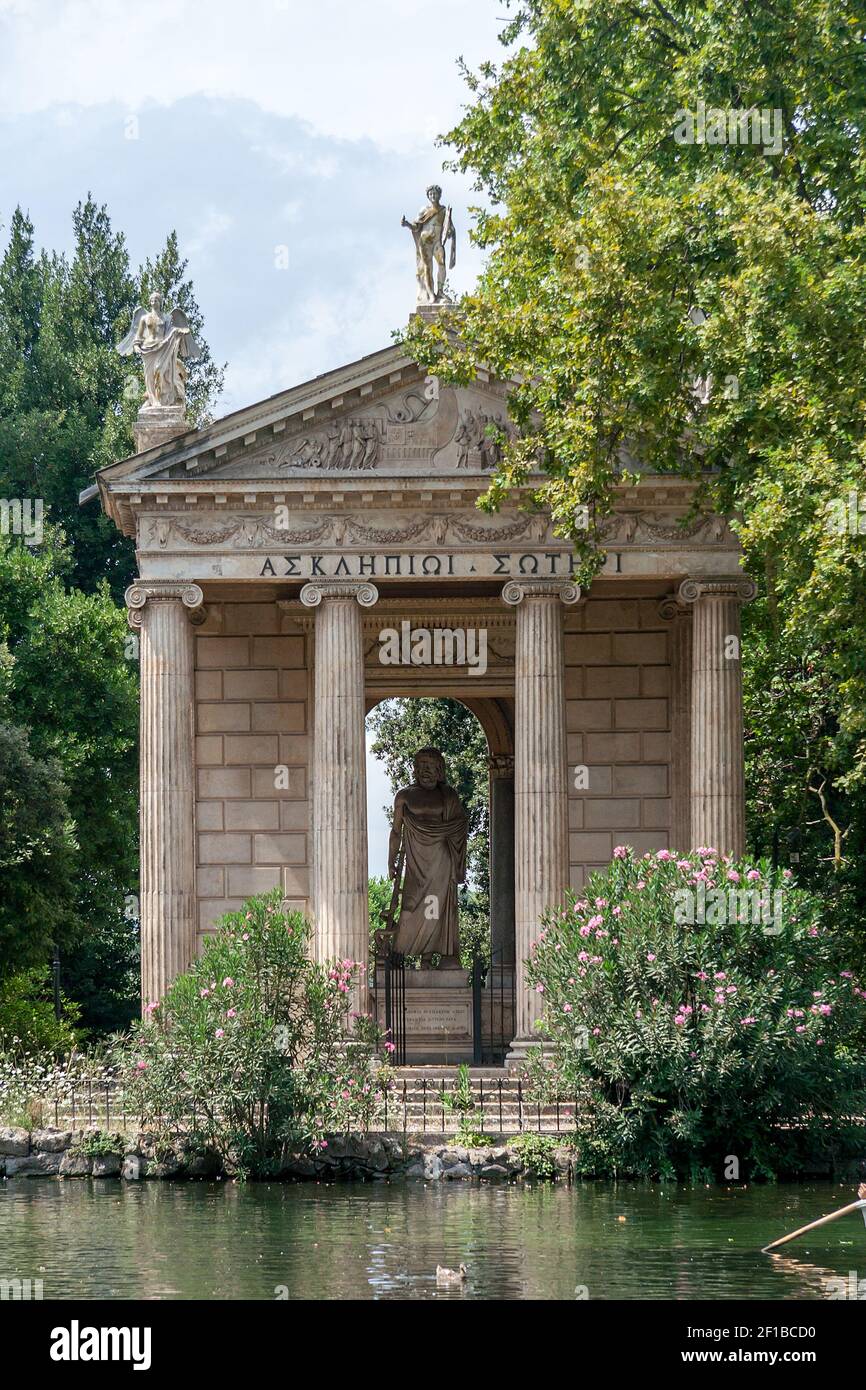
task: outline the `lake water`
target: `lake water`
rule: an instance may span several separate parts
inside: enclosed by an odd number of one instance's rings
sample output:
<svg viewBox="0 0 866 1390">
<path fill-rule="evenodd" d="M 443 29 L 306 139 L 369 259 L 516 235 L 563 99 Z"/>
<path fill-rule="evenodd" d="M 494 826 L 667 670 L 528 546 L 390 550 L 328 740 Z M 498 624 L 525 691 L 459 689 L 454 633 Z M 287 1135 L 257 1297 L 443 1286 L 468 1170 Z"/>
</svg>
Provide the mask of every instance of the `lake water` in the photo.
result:
<svg viewBox="0 0 866 1390">
<path fill-rule="evenodd" d="M 460 1298 L 573 1300 L 583 1288 L 590 1299 L 827 1299 L 827 1279 L 866 1274 L 866 1227 L 859 1212 L 794 1243 L 777 1256 L 760 1255 L 761 1245 L 855 1198 L 851 1187 L 827 1184 L 714 1189 L 624 1184 L 507 1186 L 454 1184 L 245 1185 L 153 1182 L 121 1186 L 113 1182 L 0 1179 L 0 1278 L 43 1279 L 44 1298 L 205 1299 L 438 1299 Z M 468 1282 L 455 1289 L 436 1289 L 436 1264 L 452 1266 L 467 1264 Z"/>
</svg>

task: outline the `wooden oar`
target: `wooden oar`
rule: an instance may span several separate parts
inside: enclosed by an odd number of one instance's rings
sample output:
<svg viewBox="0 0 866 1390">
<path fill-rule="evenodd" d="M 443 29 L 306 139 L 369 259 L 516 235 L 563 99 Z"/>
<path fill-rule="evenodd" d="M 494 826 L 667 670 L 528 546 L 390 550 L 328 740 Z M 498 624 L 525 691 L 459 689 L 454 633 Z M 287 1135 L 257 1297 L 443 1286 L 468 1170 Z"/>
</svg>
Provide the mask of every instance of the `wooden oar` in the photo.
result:
<svg viewBox="0 0 866 1390">
<path fill-rule="evenodd" d="M 836 1220 L 843 1216 L 858 1210 L 864 1210 L 864 1221 L 866 1221 L 866 1184 L 861 1184 L 858 1189 L 858 1200 L 798 1229 L 763 1248 L 762 1253 L 766 1253 L 793 1240 L 802 1235 Z"/>
</svg>

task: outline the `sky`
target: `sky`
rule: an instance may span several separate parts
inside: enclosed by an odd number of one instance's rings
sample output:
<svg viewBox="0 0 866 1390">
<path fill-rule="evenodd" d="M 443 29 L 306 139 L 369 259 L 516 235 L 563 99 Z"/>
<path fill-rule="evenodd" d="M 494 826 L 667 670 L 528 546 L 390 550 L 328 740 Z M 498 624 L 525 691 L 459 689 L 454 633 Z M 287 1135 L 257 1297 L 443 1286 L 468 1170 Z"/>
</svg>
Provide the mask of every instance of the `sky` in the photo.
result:
<svg viewBox="0 0 866 1390">
<path fill-rule="evenodd" d="M 469 95 L 457 63 L 461 55 L 471 69 L 504 52 L 497 37 L 508 14 L 505 0 L 196 0 L 0 0 L 0 240 L 17 202 L 30 213 L 40 245 L 69 248 L 71 209 L 89 191 L 108 206 L 115 228 L 125 233 L 134 264 L 157 252 L 170 228 L 176 228 L 205 320 L 205 333 L 217 362 L 228 364 L 220 415 L 389 344 L 393 330 L 404 327 L 414 303 L 413 241 L 399 218 L 417 214 L 431 181 L 442 183 L 460 238 L 452 284 L 457 291 L 471 287 L 481 262 L 468 241 L 468 204 L 478 200 L 467 177 L 442 170 L 448 152 L 435 143 L 458 120 Z"/>
<path fill-rule="evenodd" d="M 414 307 L 414 258 L 411 236 L 399 223 L 423 207 L 427 184 L 438 181 L 454 211 L 459 256 L 450 283 L 457 293 L 471 288 L 481 263 L 468 241 L 469 204 L 480 201 L 466 176 L 442 171 L 449 152 L 435 142 L 458 121 L 469 96 L 457 59 L 474 69 L 505 54 L 497 38 L 509 16 L 506 0 L 164 0 L 0 0 L 0 244 L 5 245 L 10 215 L 18 203 L 31 215 L 39 246 L 68 251 L 71 244 L 71 210 L 89 192 L 108 207 L 114 228 L 124 232 L 134 266 L 157 253 L 170 229 L 176 229 L 205 321 L 205 335 L 217 362 L 226 364 L 225 389 L 215 414 L 227 413 L 389 344 Z M 382 810 L 391 790 L 380 767 L 368 758 L 370 871 L 385 873 L 388 828 Z"/>
</svg>

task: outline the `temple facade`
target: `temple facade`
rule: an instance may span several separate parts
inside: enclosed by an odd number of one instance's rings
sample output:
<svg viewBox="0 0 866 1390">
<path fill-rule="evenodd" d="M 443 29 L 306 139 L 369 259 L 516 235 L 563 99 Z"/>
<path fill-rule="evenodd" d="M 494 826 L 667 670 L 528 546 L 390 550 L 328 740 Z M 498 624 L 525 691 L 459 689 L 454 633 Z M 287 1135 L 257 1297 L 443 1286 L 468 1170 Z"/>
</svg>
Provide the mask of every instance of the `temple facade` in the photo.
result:
<svg viewBox="0 0 866 1390">
<path fill-rule="evenodd" d="M 526 987 L 523 964 L 543 913 L 624 843 L 640 853 L 705 845 L 739 854 L 744 840 L 740 607 L 755 591 L 741 569 L 737 539 L 721 516 L 689 517 L 694 483 L 662 476 L 618 487 L 602 529 L 607 561 L 587 593 L 575 586 L 572 545 L 554 537 L 548 516 L 525 509 L 533 480 L 495 516 L 476 509 L 499 456 L 494 427 L 508 434 L 508 385 L 480 370 L 471 387 L 451 387 L 427 375 L 395 345 L 196 430 L 151 409 L 138 427 L 138 453 L 103 470 L 96 479 L 103 509 L 136 544 L 139 576 L 126 593 L 130 622 L 140 641 L 142 1002 L 156 1001 L 193 956 L 222 913 L 275 886 L 314 922 L 318 956 L 367 960 L 368 942 L 365 715 L 378 701 L 395 696 L 449 696 L 466 704 L 480 720 L 490 752 L 491 930 L 499 961 L 514 974 L 513 1058 L 531 1039 L 537 999 Z M 419 629 L 442 636 L 436 661 L 394 658 Z M 385 631 L 399 640 L 385 661 Z"/>
</svg>

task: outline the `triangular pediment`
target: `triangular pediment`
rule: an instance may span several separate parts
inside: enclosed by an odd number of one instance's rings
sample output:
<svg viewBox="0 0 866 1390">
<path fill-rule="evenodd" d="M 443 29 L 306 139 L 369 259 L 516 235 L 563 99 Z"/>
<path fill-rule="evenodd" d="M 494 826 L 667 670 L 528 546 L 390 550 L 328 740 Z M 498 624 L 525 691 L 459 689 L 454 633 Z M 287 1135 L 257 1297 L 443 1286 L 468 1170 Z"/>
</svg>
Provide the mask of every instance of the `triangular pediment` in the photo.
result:
<svg viewBox="0 0 866 1390">
<path fill-rule="evenodd" d="M 499 460 L 498 430 L 509 436 L 515 433 L 507 412 L 507 387 L 482 370 L 470 386 L 453 386 L 430 377 L 397 346 L 335 370 L 196 431 L 187 432 L 162 445 L 103 470 L 100 479 L 104 486 L 171 483 L 187 480 L 281 482 L 319 479 L 362 482 L 380 477 L 425 477 L 441 475 L 458 478 L 491 472 Z"/>
</svg>

